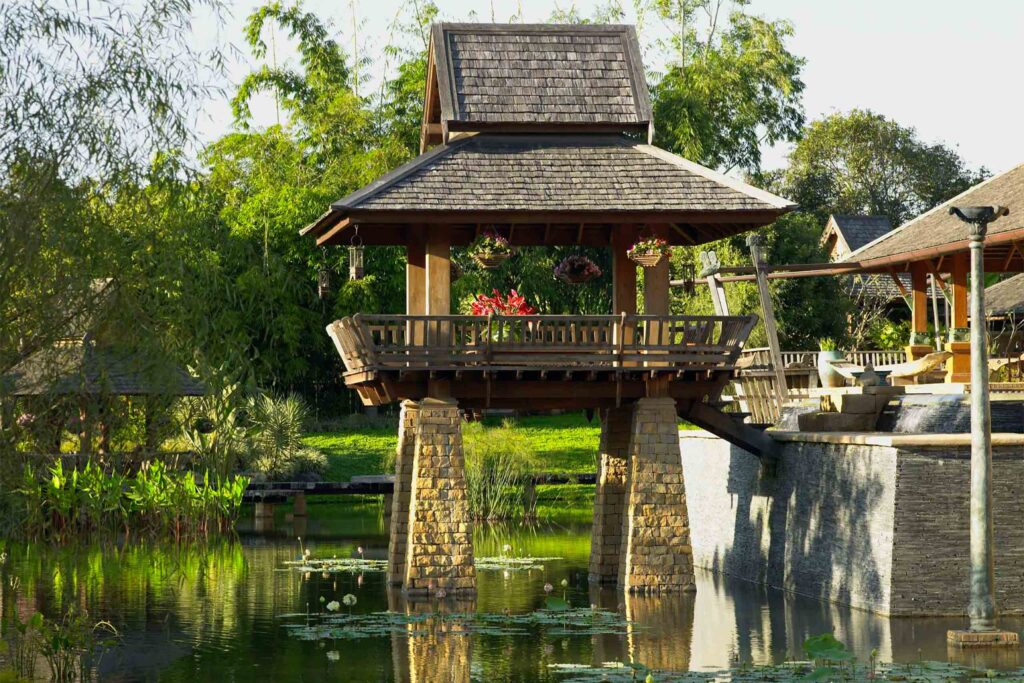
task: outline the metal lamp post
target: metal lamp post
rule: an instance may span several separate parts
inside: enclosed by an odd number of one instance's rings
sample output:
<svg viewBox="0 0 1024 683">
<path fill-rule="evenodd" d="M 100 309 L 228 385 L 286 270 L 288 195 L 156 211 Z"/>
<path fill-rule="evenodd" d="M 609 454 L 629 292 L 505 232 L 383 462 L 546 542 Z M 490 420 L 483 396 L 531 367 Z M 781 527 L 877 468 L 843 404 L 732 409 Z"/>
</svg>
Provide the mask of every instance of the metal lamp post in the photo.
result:
<svg viewBox="0 0 1024 683">
<path fill-rule="evenodd" d="M 1017 634 L 997 630 L 994 585 L 991 426 L 984 293 L 984 241 L 989 224 L 1009 212 L 1004 206 L 980 206 L 976 207 L 951 207 L 948 211 L 970 225 L 971 290 L 970 295 L 971 393 L 970 578 L 969 631 L 950 631 L 949 642 L 974 645 L 1017 645 Z"/>
</svg>

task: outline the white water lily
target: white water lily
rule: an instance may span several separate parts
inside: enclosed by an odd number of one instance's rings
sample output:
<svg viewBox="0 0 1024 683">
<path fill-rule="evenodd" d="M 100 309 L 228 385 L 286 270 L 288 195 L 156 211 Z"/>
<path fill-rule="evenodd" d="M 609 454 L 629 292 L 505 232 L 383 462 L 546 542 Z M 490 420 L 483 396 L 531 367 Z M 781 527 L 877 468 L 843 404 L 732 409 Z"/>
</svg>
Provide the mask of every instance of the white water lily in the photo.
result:
<svg viewBox="0 0 1024 683">
<path fill-rule="evenodd" d="M 353 606 L 357 603 L 357 599 L 355 595 L 351 594 L 346 594 L 342 599 L 343 604 L 349 607 Z"/>
<path fill-rule="evenodd" d="M 339 610 L 340 606 L 339 602 L 335 600 L 327 603 L 326 608 L 328 611 L 334 612 Z"/>
</svg>

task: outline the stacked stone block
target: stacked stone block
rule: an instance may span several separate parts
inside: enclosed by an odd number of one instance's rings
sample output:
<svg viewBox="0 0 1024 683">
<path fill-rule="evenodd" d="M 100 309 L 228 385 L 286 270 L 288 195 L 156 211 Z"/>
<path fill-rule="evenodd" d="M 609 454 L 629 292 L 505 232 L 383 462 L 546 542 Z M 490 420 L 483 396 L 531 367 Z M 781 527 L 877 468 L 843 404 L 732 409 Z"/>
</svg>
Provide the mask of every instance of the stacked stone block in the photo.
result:
<svg viewBox="0 0 1024 683">
<path fill-rule="evenodd" d="M 602 424 L 600 443 L 600 471 L 595 494 L 589 574 L 591 582 L 602 583 L 616 583 L 622 546 L 623 514 L 625 509 L 629 446 L 632 426 L 632 405 L 606 410 Z"/>
<path fill-rule="evenodd" d="M 397 585 L 404 582 L 406 563 L 406 551 L 409 523 L 409 507 L 412 484 L 412 472 L 419 411 L 419 404 L 412 401 L 403 401 L 401 408 L 395 466 L 395 479 L 393 493 L 391 497 L 388 578 L 389 583 Z"/>
<path fill-rule="evenodd" d="M 623 521 L 623 547 L 620 557 L 618 583 L 625 591 L 643 593 L 694 589 L 693 564 L 677 423 L 676 405 L 672 398 L 643 398 L 634 407 L 628 483 L 628 503 Z"/>
<path fill-rule="evenodd" d="M 420 403 L 412 468 L 412 481 L 409 505 L 404 591 L 410 595 L 425 595 L 442 589 L 450 594 L 475 592 L 475 571 L 473 560 L 471 521 L 466 484 L 459 409 L 454 401 L 427 398 Z"/>
</svg>

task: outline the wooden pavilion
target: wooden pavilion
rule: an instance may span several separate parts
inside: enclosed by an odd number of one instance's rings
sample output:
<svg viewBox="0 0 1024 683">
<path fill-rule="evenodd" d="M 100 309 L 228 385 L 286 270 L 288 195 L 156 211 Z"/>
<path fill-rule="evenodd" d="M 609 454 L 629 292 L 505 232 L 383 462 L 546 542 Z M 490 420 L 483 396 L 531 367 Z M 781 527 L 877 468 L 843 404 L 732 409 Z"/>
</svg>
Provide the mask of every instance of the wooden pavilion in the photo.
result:
<svg viewBox="0 0 1024 683">
<path fill-rule="evenodd" d="M 634 29 L 630 26 L 439 24 L 431 28 L 421 156 L 339 201 L 304 231 L 320 246 L 347 245 L 356 233 L 365 245 L 405 245 L 407 252 L 407 315 L 401 316 L 356 315 L 328 327 L 345 364 L 345 381 L 370 405 L 404 400 L 392 536 L 392 580 L 414 593 L 435 586 L 470 590 L 472 570 L 455 571 L 443 556 L 470 554 L 459 531 L 454 542 L 434 523 L 421 481 L 459 489 L 461 446 L 457 437 L 457 408 L 599 409 L 603 417 L 602 472 L 595 514 L 593 574 L 635 590 L 682 588 L 692 579 L 676 427 L 679 414 L 760 453 L 769 450 L 771 439 L 719 412 L 714 400 L 733 375 L 734 361 L 757 318 L 753 316 L 670 316 L 668 260 L 645 270 L 642 307 L 637 295 L 637 266 L 626 253 L 640 237 L 659 237 L 674 245 L 698 245 L 766 225 L 791 208 L 790 202 L 652 146 L 651 106 Z M 606 316 L 456 316 L 450 308 L 451 248 L 468 244 L 485 229 L 500 234 L 515 247 L 577 245 L 612 249 L 613 300 Z M 645 561 L 640 546 L 651 540 L 623 500 L 662 503 L 679 535 L 660 550 L 677 559 L 662 565 Z M 444 454 L 445 472 L 457 471 L 454 482 L 425 467 L 421 454 Z M 426 558 L 413 539 L 430 537 L 441 555 Z M 465 514 L 458 505 L 444 513 L 459 521 Z M 643 490 L 655 479 L 666 487 Z"/>
<path fill-rule="evenodd" d="M 985 271 L 991 273 L 1016 272 L 1024 271 L 1024 165 L 1020 165 L 977 185 L 851 253 L 841 263 L 855 265 L 857 272 L 888 273 L 899 287 L 905 289 L 898 275 L 910 272 L 911 288 L 906 294 L 912 303 L 912 333 L 907 352 L 910 359 L 922 357 L 934 349 L 926 339 L 928 314 L 928 274 L 932 274 L 945 291 L 951 303 L 950 335 L 945 348 L 954 354 L 947 364 L 947 382 L 970 382 L 970 354 L 968 308 L 969 233 L 962 221 L 948 212 L 951 206 L 984 205 L 1000 205 L 1009 208 L 1009 214 L 990 224 L 985 241 Z"/>
</svg>

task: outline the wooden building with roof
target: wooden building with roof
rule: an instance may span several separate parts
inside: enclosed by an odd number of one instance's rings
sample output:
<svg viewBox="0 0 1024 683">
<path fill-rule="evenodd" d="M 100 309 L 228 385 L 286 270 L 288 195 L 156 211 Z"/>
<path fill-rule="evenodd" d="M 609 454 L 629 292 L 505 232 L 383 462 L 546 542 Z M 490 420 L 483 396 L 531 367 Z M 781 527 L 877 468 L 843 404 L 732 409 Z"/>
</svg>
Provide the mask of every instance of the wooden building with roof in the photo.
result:
<svg viewBox="0 0 1024 683">
<path fill-rule="evenodd" d="M 345 365 L 344 380 L 369 405 L 403 401 L 396 490 L 393 517 L 390 579 L 414 594 L 438 585 L 450 591 L 473 588 L 472 551 L 465 534 L 428 520 L 451 519 L 460 526 L 467 513 L 460 495 L 435 504 L 435 487 L 460 490 L 462 473 L 457 411 L 490 408 L 598 410 L 602 417 L 602 476 L 598 486 L 591 572 L 601 580 L 617 581 L 629 590 L 675 590 L 693 583 L 676 423 L 680 415 L 756 452 L 767 453 L 774 443 L 762 432 L 719 411 L 718 396 L 732 378 L 737 357 L 756 316 L 670 316 L 668 259 L 645 269 L 641 316 L 637 293 L 637 266 L 627 252 L 640 238 L 660 238 L 673 245 L 697 245 L 767 225 L 795 206 L 790 202 L 651 145 L 653 118 L 636 36 L 632 26 L 437 24 L 431 29 L 420 156 L 338 201 L 303 231 L 320 246 L 348 245 L 356 234 L 365 245 L 402 245 L 407 253 L 406 316 L 359 314 L 328 327 Z M 502 236 L 515 248 L 582 245 L 612 250 L 612 300 L 603 316 L 452 316 L 450 265 L 452 248 L 468 245 L 484 231 Z M 657 523 L 679 532 L 659 541 L 672 563 L 655 568 L 640 547 L 651 540 L 631 535 L 619 518 L 633 514 L 630 499 L 666 516 Z M 444 465 L 444 475 L 417 459 L 426 448 Z M 425 548 L 413 539 L 435 540 Z M 636 519 L 639 528 L 656 521 Z M 665 488 L 644 488 L 656 480 Z"/>
<path fill-rule="evenodd" d="M 928 305 L 927 280 L 930 272 L 944 288 L 951 303 L 950 337 L 945 347 L 954 354 L 947 367 L 947 380 L 954 382 L 969 382 L 970 347 L 968 337 L 969 232 L 962 221 L 949 213 L 950 207 L 996 205 L 1007 207 L 1010 213 L 989 225 L 984 251 L 985 271 L 991 273 L 1024 271 L 1024 164 L 982 182 L 852 252 L 841 262 L 855 264 L 860 273 L 887 273 L 894 279 L 901 273 L 911 273 L 912 335 L 907 353 L 916 359 L 932 350 L 922 337 L 927 331 Z"/>
</svg>

